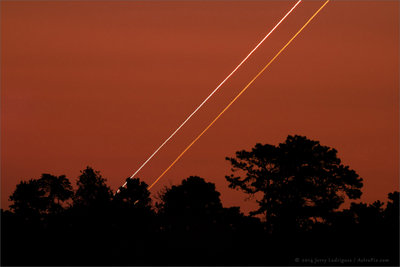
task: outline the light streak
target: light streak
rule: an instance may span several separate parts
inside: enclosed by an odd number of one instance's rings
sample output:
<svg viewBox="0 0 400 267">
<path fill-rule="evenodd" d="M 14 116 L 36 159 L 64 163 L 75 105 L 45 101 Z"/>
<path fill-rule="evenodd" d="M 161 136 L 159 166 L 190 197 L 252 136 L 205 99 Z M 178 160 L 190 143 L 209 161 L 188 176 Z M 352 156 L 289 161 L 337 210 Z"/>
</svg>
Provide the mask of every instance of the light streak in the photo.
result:
<svg viewBox="0 0 400 267">
<path fill-rule="evenodd" d="M 283 47 L 265 66 L 243 89 L 215 118 L 199 135 L 195 138 L 167 168 L 148 188 L 149 190 L 168 172 L 175 164 L 200 138 L 229 108 L 249 87 L 272 63 L 286 48 L 303 30 L 314 18 L 328 3 L 331 0 L 327 0 L 310 18 L 300 29 Z"/>
<path fill-rule="evenodd" d="M 216 93 L 225 82 L 229 79 L 256 50 L 272 33 L 286 18 L 300 3 L 303 0 L 299 0 L 284 16 L 272 29 L 256 46 L 236 67 L 204 100 L 183 122 L 149 157 L 130 177 L 131 178 L 135 177 L 138 172 L 150 161 L 167 142 L 182 128 L 199 109 Z M 121 187 L 126 187 L 127 182 L 125 182 Z M 116 193 L 119 193 L 119 188 Z"/>
</svg>

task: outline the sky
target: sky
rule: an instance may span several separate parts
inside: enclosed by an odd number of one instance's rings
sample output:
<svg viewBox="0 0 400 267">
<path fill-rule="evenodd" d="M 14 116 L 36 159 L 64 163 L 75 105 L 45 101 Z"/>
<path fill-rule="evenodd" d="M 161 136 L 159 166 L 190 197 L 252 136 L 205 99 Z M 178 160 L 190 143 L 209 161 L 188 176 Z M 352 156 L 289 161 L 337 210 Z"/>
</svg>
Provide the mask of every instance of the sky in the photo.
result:
<svg viewBox="0 0 400 267">
<path fill-rule="evenodd" d="M 100 171 L 113 190 L 117 189 L 180 124 L 256 45 L 296 2 L 291 1 L 9 1 L 1 1 L 1 208 L 8 208 L 8 198 L 20 181 L 40 177 L 41 173 L 65 174 L 74 184 L 81 171 L 88 165 Z M 225 206 L 239 206 L 246 212 L 256 208 L 255 199 L 246 200 L 246 195 L 229 188 L 224 176 L 230 174 L 230 165 L 224 158 L 234 156 L 236 151 L 251 148 L 257 143 L 278 145 L 289 135 L 302 135 L 338 150 L 338 156 L 364 179 L 362 202 L 385 200 L 388 193 L 399 189 L 399 1 L 331 1 L 270 67 L 219 120 L 151 190 L 154 197 L 164 186 L 171 186 L 192 175 L 197 175 L 215 184 Z M 137 175 L 150 185 L 176 157 L 286 43 L 321 5 L 324 1 L 307 1 L 300 4 L 295 10 L 241 68 L 153 159 Z"/>
</svg>

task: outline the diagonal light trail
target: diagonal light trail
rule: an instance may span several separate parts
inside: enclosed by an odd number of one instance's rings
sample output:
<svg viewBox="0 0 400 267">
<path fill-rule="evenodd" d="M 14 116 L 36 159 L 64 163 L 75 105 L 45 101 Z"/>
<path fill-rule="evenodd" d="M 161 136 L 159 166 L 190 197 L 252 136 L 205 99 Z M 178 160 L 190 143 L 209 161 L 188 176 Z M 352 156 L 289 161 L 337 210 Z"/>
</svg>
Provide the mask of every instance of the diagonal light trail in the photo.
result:
<svg viewBox="0 0 400 267">
<path fill-rule="evenodd" d="M 243 89 L 215 118 L 198 136 L 194 139 L 168 167 L 148 188 L 149 190 L 168 172 L 175 164 L 200 138 L 229 108 L 249 87 L 272 63 L 286 48 L 303 30 L 314 18 L 328 3 L 331 0 L 327 0 L 310 18 L 300 29 L 283 47 L 265 66 Z"/>
<path fill-rule="evenodd" d="M 284 16 L 256 46 L 236 67 L 204 100 L 183 122 L 149 157 L 130 177 L 131 178 L 135 177 L 138 172 L 150 161 L 167 142 L 182 128 L 199 109 L 215 94 L 226 81 L 230 78 L 255 51 L 272 33 L 286 18 L 300 3 L 303 0 L 298 0 L 296 3 Z M 127 182 L 125 182 L 121 187 L 126 187 Z M 119 188 L 116 193 L 119 193 Z"/>
</svg>

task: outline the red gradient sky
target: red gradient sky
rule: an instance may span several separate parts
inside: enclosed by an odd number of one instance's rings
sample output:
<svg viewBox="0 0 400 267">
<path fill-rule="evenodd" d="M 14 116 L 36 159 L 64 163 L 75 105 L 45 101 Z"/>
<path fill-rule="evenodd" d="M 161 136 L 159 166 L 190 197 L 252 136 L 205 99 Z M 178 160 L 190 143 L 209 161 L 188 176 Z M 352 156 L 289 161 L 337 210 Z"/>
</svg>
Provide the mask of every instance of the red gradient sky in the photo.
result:
<svg viewBox="0 0 400 267">
<path fill-rule="evenodd" d="M 66 174 L 74 184 L 80 170 L 89 165 L 100 171 L 114 190 L 124 182 L 158 146 L 248 53 L 292 6 L 295 1 L 142 1 L 53 1 L 1 1 L 1 193 L 2 209 L 8 206 L 7 198 L 20 180 L 39 177 L 41 173 Z M 178 183 L 193 174 L 215 183 L 226 206 L 241 205 L 244 211 L 254 208 L 254 201 L 244 202 L 244 195 L 228 188 L 224 176 L 231 172 L 226 158 L 241 149 L 250 149 L 256 142 L 275 144 L 284 141 L 288 134 L 303 135 L 337 149 L 339 157 L 364 179 L 363 201 L 385 200 L 387 193 L 399 189 L 398 147 L 399 119 L 399 1 L 332 1 L 288 48 L 230 109 L 192 148 L 152 190 L 155 194 L 164 186 Z M 139 174 L 149 185 L 289 39 L 321 5 L 323 1 L 309 1 L 301 4 L 253 56 L 215 96 Z"/>
</svg>

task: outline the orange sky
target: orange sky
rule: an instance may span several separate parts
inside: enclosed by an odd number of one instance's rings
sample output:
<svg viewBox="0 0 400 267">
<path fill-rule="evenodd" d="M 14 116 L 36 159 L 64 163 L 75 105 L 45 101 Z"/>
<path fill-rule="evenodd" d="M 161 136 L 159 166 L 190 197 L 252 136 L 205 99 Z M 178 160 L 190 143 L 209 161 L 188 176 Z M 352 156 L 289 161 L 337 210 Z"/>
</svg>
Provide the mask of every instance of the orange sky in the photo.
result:
<svg viewBox="0 0 400 267">
<path fill-rule="evenodd" d="M 56 1 L 1 1 L 1 200 L 3 209 L 8 206 L 7 198 L 21 179 L 38 178 L 41 173 L 65 174 L 73 181 L 87 164 L 100 170 L 115 191 L 194 109 L 233 69 L 293 5 L 295 1 L 176 1 L 121 1 Z M 241 205 L 246 212 L 255 206 L 250 202 L 244 203 L 244 195 L 228 188 L 224 176 L 229 174 L 230 166 L 224 158 L 241 149 L 250 149 L 257 142 L 275 144 L 283 142 L 288 134 L 301 134 L 337 149 L 341 159 L 364 178 L 363 201 L 385 200 L 387 192 L 396 190 L 399 185 L 398 129 L 399 69 L 399 1 L 331 1 L 328 5 L 275 62 L 192 148 L 154 188 L 154 193 L 166 185 L 175 184 L 191 175 L 198 175 L 216 184 L 225 205 Z M 138 175 L 150 184 L 289 39 L 321 5 L 323 1 L 309 1 L 301 4 L 221 90 Z"/>
</svg>

